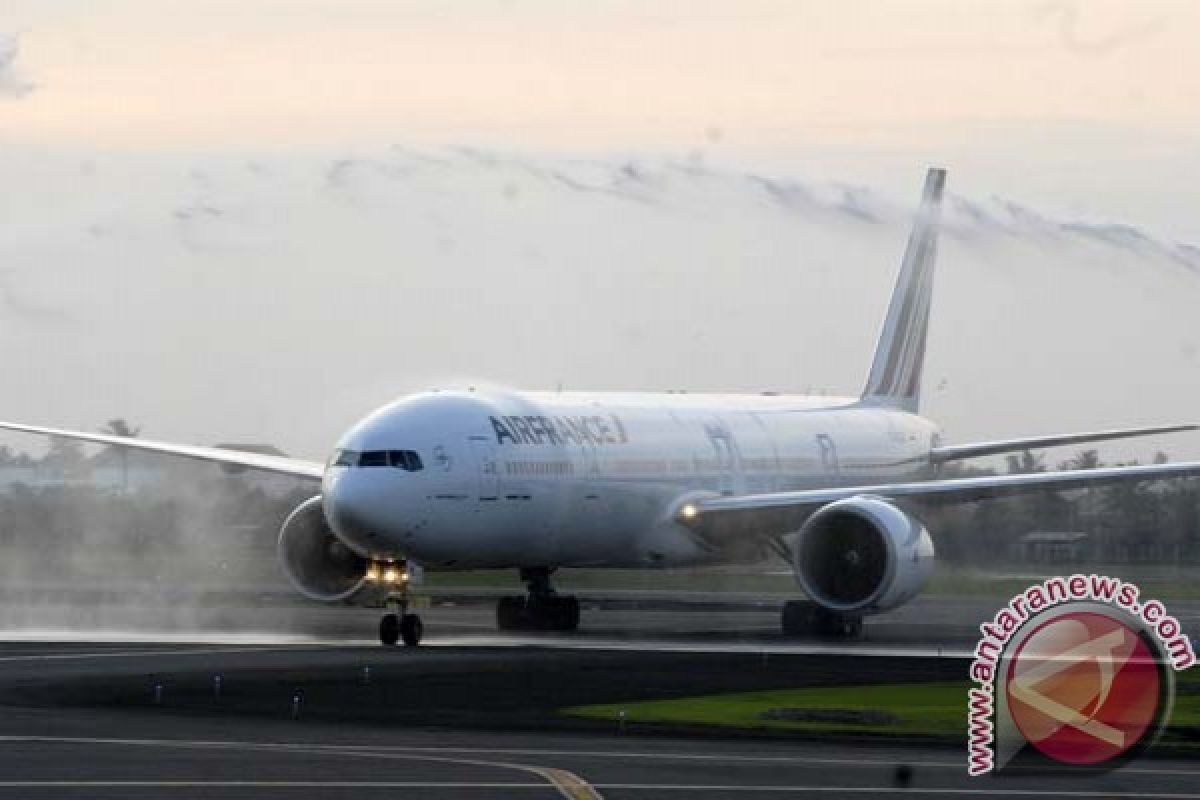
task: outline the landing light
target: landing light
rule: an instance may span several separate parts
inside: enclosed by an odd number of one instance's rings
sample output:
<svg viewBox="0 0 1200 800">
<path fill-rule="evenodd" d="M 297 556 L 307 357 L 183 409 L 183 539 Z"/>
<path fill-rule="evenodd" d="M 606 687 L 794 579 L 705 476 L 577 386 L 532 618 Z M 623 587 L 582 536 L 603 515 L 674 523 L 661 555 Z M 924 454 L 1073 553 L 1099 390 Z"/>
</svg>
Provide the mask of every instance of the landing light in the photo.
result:
<svg viewBox="0 0 1200 800">
<path fill-rule="evenodd" d="M 399 579 L 399 572 L 393 568 L 389 568 L 383 572 L 383 580 L 387 583 L 396 583 Z"/>
<path fill-rule="evenodd" d="M 371 581 L 378 581 L 380 578 L 380 571 L 377 566 L 371 565 L 367 570 L 366 574 L 366 578 Z"/>
<path fill-rule="evenodd" d="M 688 520 L 696 518 L 699 512 L 697 507 L 690 503 L 683 505 L 680 511 L 680 515 L 683 519 Z"/>
</svg>

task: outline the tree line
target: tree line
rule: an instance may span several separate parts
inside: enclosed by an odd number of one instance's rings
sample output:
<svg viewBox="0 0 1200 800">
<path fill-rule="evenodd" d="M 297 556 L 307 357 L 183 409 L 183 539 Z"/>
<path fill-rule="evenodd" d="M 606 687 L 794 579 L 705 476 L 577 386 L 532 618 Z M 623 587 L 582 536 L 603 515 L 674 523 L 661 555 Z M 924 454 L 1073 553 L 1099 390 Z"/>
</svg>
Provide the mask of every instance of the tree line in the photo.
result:
<svg viewBox="0 0 1200 800">
<path fill-rule="evenodd" d="M 1062 492 L 1041 492 L 1001 499 L 987 499 L 973 504 L 932 509 L 922 515 L 929 525 L 940 558 L 953 563 L 980 564 L 1029 559 L 1032 548 L 1027 546 L 1030 533 L 1058 534 L 1075 558 L 1106 563 L 1149 562 L 1200 563 L 1200 482 L 1196 479 L 1173 479 L 1160 481 L 1130 482 Z M 1027 474 L 1048 471 L 1045 455 L 1025 452 L 1007 457 L 1004 471 L 1011 474 Z M 1055 465 L 1058 470 L 1093 469 L 1106 466 L 1093 448 Z M 1001 470 L 954 463 L 941 470 L 940 477 L 947 478 L 995 475 Z M 1153 463 L 1167 463 L 1167 455 L 1159 452 Z M 1137 461 L 1115 463 L 1110 466 L 1136 466 Z"/>
</svg>

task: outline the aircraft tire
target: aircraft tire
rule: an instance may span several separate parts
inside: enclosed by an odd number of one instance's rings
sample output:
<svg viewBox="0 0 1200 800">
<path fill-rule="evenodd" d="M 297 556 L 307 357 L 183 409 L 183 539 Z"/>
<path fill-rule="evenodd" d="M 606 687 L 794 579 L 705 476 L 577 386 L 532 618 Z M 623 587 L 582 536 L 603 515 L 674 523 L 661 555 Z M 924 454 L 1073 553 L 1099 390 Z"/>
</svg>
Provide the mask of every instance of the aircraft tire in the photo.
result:
<svg viewBox="0 0 1200 800">
<path fill-rule="evenodd" d="M 863 620 L 860 615 L 846 614 L 828 610 L 808 601 L 790 601 L 784 605 L 781 621 L 783 633 L 787 636 L 806 637 L 817 637 L 836 640 L 855 640 L 861 638 L 863 631 Z"/>
<path fill-rule="evenodd" d="M 399 639 L 401 634 L 401 622 L 398 616 L 393 613 L 382 615 L 379 626 L 379 636 L 381 644 L 385 646 L 395 646 Z"/>
<path fill-rule="evenodd" d="M 525 612 L 525 598 L 517 596 L 501 597 L 497 603 L 497 626 L 499 630 L 518 630 L 526 626 L 522 625 Z"/>
<path fill-rule="evenodd" d="M 839 615 L 839 628 L 833 635 L 837 638 L 845 640 L 856 640 L 861 638 L 863 633 L 863 620 L 861 616 L 851 615 Z"/>
<path fill-rule="evenodd" d="M 794 637 L 812 635 L 816 628 L 816 614 L 817 608 L 814 604 L 803 601 L 788 601 L 783 608 L 781 618 L 781 625 L 784 635 Z"/>
<path fill-rule="evenodd" d="M 405 646 L 410 647 L 415 647 L 420 643 L 423 633 L 423 624 L 420 617 L 415 614 L 405 614 L 400 618 L 399 625 L 399 634 Z"/>
<path fill-rule="evenodd" d="M 552 595 L 544 598 L 531 599 L 515 596 L 501 598 L 497 604 L 497 626 L 499 630 L 554 631 L 567 632 L 577 630 L 580 618 L 580 609 L 577 597 Z"/>
<path fill-rule="evenodd" d="M 578 600 L 573 596 L 560 598 L 557 617 L 556 621 L 560 623 L 557 629 L 563 631 L 574 631 L 578 629 L 580 618 L 580 606 Z"/>
</svg>

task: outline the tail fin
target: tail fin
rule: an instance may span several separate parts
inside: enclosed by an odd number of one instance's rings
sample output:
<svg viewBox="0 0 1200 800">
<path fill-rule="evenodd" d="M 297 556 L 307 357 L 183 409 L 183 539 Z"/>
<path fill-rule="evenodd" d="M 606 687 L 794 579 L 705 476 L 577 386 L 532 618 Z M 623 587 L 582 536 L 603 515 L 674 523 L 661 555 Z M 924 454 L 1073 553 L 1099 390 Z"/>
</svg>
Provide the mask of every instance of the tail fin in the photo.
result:
<svg viewBox="0 0 1200 800">
<path fill-rule="evenodd" d="M 913 226 L 898 279 L 895 286 L 862 399 L 862 403 L 901 409 L 916 413 L 919 405 L 920 388 L 933 286 L 940 208 L 946 173 L 944 169 L 930 168 L 926 177 L 921 206 Z"/>
</svg>

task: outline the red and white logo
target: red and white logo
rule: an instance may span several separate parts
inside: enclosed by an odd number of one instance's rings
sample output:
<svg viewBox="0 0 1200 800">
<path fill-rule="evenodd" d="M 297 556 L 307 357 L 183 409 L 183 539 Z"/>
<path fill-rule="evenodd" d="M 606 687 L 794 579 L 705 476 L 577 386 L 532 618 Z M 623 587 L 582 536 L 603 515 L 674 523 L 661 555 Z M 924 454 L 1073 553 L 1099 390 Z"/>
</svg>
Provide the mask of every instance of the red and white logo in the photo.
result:
<svg viewBox="0 0 1200 800">
<path fill-rule="evenodd" d="M 1048 758 L 1074 765 L 1096 765 L 1119 758 L 1154 733 L 1162 715 L 1164 678 L 1160 673 L 1163 659 L 1138 631 L 1114 613 L 1098 610 L 1066 610 L 1039 625 L 1013 650 L 1003 684 L 1010 716 L 1023 738 Z"/>
<path fill-rule="evenodd" d="M 988 621 L 982 623 L 969 674 L 976 685 L 968 690 L 968 773 L 980 775 L 1018 765 L 1054 764 L 1107 769 L 1126 763 L 1152 743 L 1169 721 L 1174 691 L 1174 674 L 1198 663 L 1193 646 L 1177 618 L 1168 614 L 1161 601 L 1144 599 L 1134 584 L 1110 576 L 1077 574 L 1066 577 L 1051 577 L 1017 594 Z"/>
</svg>

